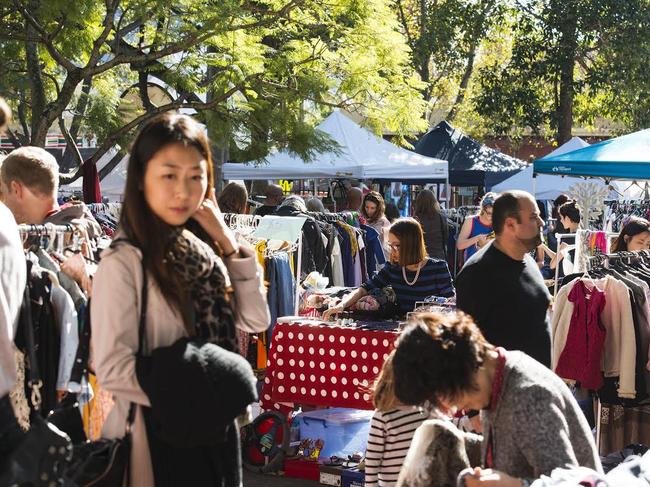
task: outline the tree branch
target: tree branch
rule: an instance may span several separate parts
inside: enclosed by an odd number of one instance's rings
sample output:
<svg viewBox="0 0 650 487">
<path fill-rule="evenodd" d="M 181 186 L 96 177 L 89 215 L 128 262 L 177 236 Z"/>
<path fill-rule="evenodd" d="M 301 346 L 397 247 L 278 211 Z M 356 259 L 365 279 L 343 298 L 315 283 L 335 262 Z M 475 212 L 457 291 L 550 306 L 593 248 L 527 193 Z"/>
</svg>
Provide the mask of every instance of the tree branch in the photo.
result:
<svg viewBox="0 0 650 487">
<path fill-rule="evenodd" d="M 71 135 L 68 129 L 65 124 L 62 114 L 59 117 L 59 127 L 66 141 L 66 145 L 67 149 L 71 152 L 74 158 L 77 162 L 76 166 L 83 166 L 83 160 L 80 152 L 74 139 Z"/>
<path fill-rule="evenodd" d="M 18 138 L 14 132 L 8 127 L 6 127 L 6 131 L 10 138 L 12 143 L 14 146 L 14 148 L 19 148 L 23 145 Z"/>
<path fill-rule="evenodd" d="M 401 0 L 396 0 L 396 4 L 397 4 L 400 15 L 401 20 L 407 39 L 409 45 L 413 50 L 414 46 L 414 42 L 409 29 Z"/>
<path fill-rule="evenodd" d="M 209 102 L 196 103 L 188 102 L 175 102 L 157 107 L 150 112 L 146 112 L 114 132 L 107 137 L 99 148 L 87 162 L 95 164 L 99 158 L 114 146 L 116 142 L 136 127 L 160 114 L 170 111 L 185 108 L 197 110 L 207 110 L 212 109 L 229 98 L 237 92 L 245 88 L 244 82 L 219 95 Z M 64 176 L 61 181 L 66 184 L 78 177 L 79 168 L 68 175 Z M 250 79 L 256 78 L 260 75 L 253 75 Z"/>
<path fill-rule="evenodd" d="M 93 47 L 89 57 L 89 60 L 86 66 L 88 67 L 96 65 L 101 55 L 101 49 L 114 26 L 115 14 L 121 0 L 106 0 L 105 4 L 106 6 L 106 14 L 103 21 L 104 29 L 100 35 L 93 43 Z"/>
<path fill-rule="evenodd" d="M 51 37 L 32 15 L 31 15 L 29 11 L 20 4 L 18 0 L 14 0 L 13 3 L 20 12 L 27 22 L 40 36 L 40 41 L 46 48 L 54 60 L 58 62 L 65 70 L 69 72 L 78 68 L 75 65 L 58 51 L 51 41 Z"/>
<path fill-rule="evenodd" d="M 448 114 L 446 120 L 452 122 L 457 114 L 460 106 L 464 100 L 469 81 L 473 72 L 476 52 L 479 43 L 474 38 L 474 43 L 471 45 L 464 74 L 460 84 L 458 93 L 454 104 Z"/>
</svg>

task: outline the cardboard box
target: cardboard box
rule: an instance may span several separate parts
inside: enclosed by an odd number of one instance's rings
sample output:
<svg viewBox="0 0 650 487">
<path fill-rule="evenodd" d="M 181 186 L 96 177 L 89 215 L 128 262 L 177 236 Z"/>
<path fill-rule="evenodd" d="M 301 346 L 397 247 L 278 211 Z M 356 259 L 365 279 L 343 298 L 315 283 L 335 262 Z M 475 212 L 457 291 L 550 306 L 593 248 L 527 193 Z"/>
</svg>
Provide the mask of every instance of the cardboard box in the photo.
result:
<svg viewBox="0 0 650 487">
<path fill-rule="evenodd" d="M 361 471 L 357 468 L 353 468 L 351 469 L 347 469 L 342 472 L 341 483 L 341 487 L 364 487 L 365 472 Z"/>
<path fill-rule="evenodd" d="M 320 465 L 320 482 L 321 484 L 339 487 L 341 486 L 341 478 L 343 470 L 341 467 L 332 466 L 328 466 Z"/>
</svg>

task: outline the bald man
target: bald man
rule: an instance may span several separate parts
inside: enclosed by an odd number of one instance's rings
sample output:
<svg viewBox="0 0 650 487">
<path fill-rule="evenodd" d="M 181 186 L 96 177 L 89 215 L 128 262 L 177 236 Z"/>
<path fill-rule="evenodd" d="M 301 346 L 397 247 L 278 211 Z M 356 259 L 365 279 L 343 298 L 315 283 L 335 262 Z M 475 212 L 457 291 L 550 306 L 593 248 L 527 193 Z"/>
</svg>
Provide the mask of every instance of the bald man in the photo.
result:
<svg viewBox="0 0 650 487">
<path fill-rule="evenodd" d="M 284 199 L 284 194 L 282 188 L 278 185 L 274 184 L 270 184 L 267 188 L 265 194 L 265 204 L 261 206 L 255 211 L 255 215 L 262 216 L 268 215 L 274 213 L 277 208 L 282 202 Z"/>
<path fill-rule="evenodd" d="M 360 188 L 356 187 L 351 187 L 348 191 L 347 196 L 348 210 L 357 212 L 360 211 L 363 199 L 363 192 Z"/>
<path fill-rule="evenodd" d="M 520 350 L 547 366 L 551 366 L 551 338 L 549 318 L 547 312 L 551 297 L 536 262 L 529 254 L 542 242 L 541 231 L 544 224 L 535 200 L 529 193 L 522 191 L 507 191 L 495 198 L 493 208 L 492 225 L 496 236 L 493 242 L 485 246 L 469 259 L 456 278 L 457 308 L 473 317 L 489 343 L 511 350 Z"/>
</svg>

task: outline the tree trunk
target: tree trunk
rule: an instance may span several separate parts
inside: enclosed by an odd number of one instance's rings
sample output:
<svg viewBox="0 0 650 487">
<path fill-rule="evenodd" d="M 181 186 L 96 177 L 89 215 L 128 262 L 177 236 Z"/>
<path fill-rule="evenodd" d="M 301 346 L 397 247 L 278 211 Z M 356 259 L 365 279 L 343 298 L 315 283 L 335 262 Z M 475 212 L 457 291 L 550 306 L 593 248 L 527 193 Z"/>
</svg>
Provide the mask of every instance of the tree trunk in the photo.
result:
<svg viewBox="0 0 650 487">
<path fill-rule="evenodd" d="M 428 12 L 426 0 L 420 0 L 420 13 L 420 30 L 417 42 L 417 52 L 414 53 L 417 57 L 418 70 L 422 80 L 426 83 L 429 83 L 431 77 L 429 67 L 429 53 L 424 40 L 426 38 L 427 30 L 427 22 Z M 427 87 L 422 91 L 426 97 L 429 92 L 429 87 Z"/>
<path fill-rule="evenodd" d="M 71 138 L 75 142 L 75 146 L 71 147 L 68 143 L 64 153 L 61 165 L 61 169 L 67 172 L 78 164 L 76 141 L 81 128 L 81 123 L 84 117 L 88 103 L 89 94 L 92 84 L 92 78 L 84 78 L 81 93 L 78 100 L 70 127 L 69 133 Z M 76 162 L 76 164 L 71 163 Z"/>
<path fill-rule="evenodd" d="M 126 151 L 120 149 L 115 155 L 99 172 L 99 177 L 100 181 L 105 177 L 119 164 L 126 154 Z"/>
<path fill-rule="evenodd" d="M 473 72 L 475 59 L 477 48 L 477 43 L 473 43 L 470 48 L 467 61 L 466 68 L 461 81 L 456 99 L 452 108 L 448 114 L 446 120 L 451 123 L 455 118 L 462 103 L 463 103 L 468 85 Z"/>
<path fill-rule="evenodd" d="M 223 164 L 229 159 L 228 140 L 227 136 L 214 134 L 210 133 L 210 121 L 215 114 L 207 113 L 206 118 L 208 129 L 208 133 L 212 141 L 213 146 L 212 149 L 213 161 L 214 181 L 216 193 L 219 194 L 223 188 Z M 206 77 L 207 80 L 211 80 L 216 74 L 214 66 L 208 66 Z M 208 88 L 206 100 L 209 103 L 214 100 L 215 94 L 213 88 Z M 215 48 L 210 46 L 207 52 L 212 53 L 216 52 Z"/>
<path fill-rule="evenodd" d="M 563 8 L 565 15 L 562 15 L 560 29 L 561 34 L 560 43 L 560 88 L 557 127 L 557 141 L 560 146 L 572 138 L 573 113 L 574 85 L 574 73 L 575 61 L 577 53 L 577 14 L 572 3 L 568 3 Z"/>
<path fill-rule="evenodd" d="M 45 147 L 47 131 L 43 134 L 39 128 L 39 124 L 45 110 L 46 100 L 41 65 L 39 57 L 38 46 L 37 42 L 25 41 L 26 60 L 31 94 L 31 144 L 36 146 Z M 27 21 L 25 21 L 25 28 L 28 37 L 37 37 L 37 34 L 33 26 Z"/>
</svg>

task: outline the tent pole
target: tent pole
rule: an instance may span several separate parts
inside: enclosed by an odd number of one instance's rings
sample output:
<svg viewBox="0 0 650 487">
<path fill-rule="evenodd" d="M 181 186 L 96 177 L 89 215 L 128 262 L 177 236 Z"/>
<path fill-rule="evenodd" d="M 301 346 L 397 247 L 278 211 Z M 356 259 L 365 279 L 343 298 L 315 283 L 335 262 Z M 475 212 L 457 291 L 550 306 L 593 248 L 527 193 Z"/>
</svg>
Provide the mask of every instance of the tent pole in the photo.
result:
<svg viewBox="0 0 650 487">
<path fill-rule="evenodd" d="M 446 205 L 446 209 L 450 209 L 451 207 L 451 198 L 449 182 L 448 176 L 445 180 L 445 187 Z"/>
</svg>

